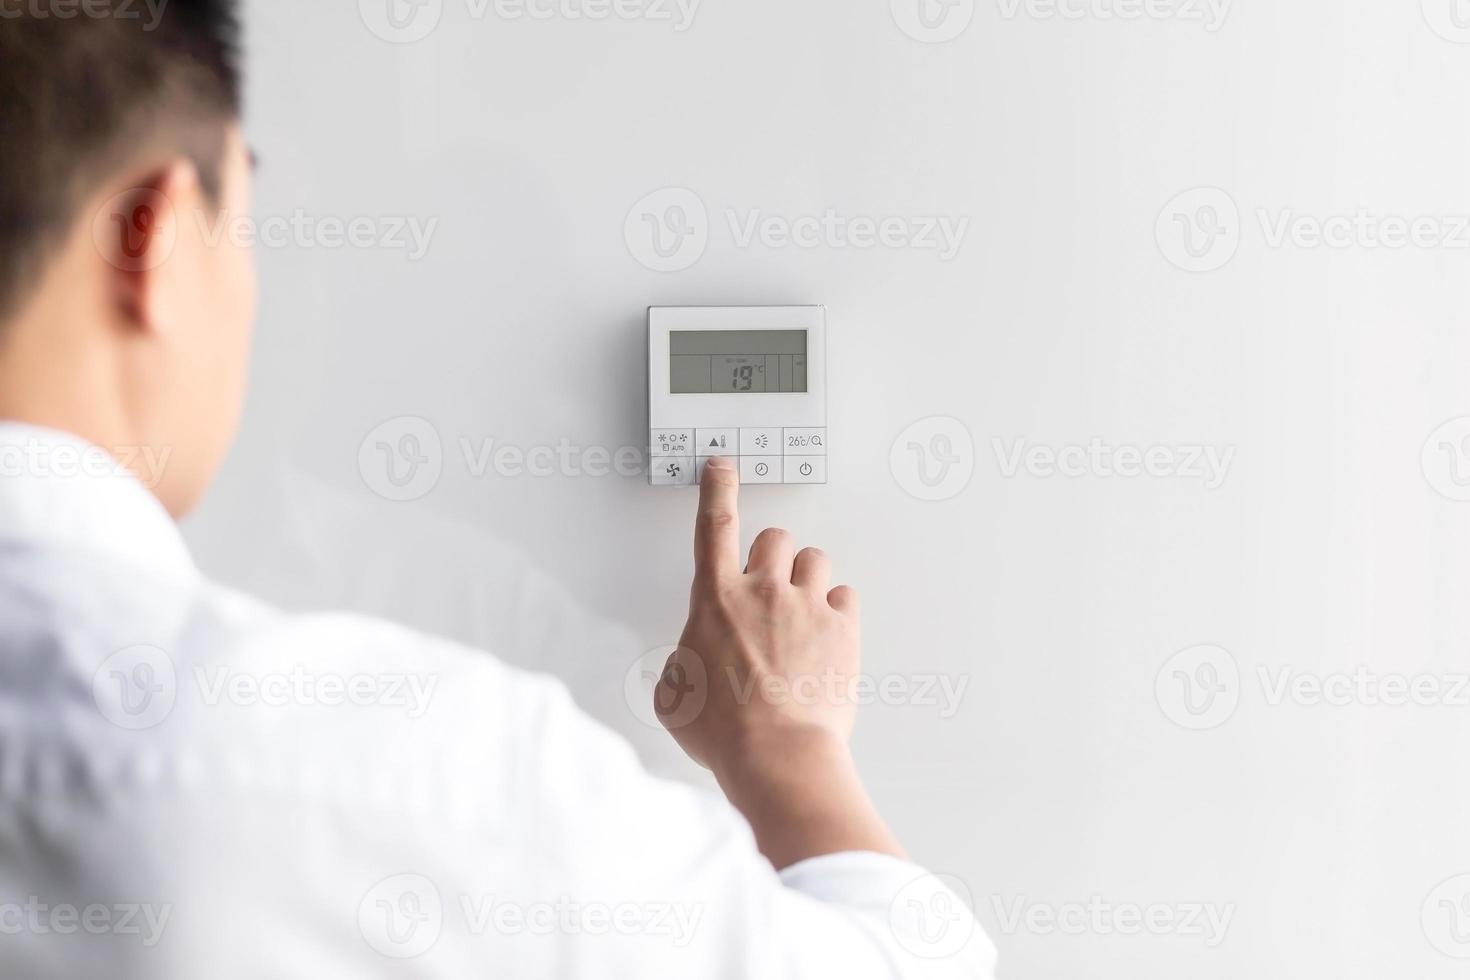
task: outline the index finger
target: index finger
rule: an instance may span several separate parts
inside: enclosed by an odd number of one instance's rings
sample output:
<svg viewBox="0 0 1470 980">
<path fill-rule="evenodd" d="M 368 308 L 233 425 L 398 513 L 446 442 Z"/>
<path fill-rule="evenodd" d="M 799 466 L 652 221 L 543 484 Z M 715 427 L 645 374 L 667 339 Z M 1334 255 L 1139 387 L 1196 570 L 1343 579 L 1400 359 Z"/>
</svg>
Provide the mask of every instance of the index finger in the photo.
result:
<svg viewBox="0 0 1470 980">
<path fill-rule="evenodd" d="M 721 579 L 740 573 L 740 553 L 738 505 L 739 474 L 733 461 L 727 458 L 716 457 L 710 459 L 705 466 L 701 477 L 699 507 L 695 531 L 695 578 Z"/>
</svg>

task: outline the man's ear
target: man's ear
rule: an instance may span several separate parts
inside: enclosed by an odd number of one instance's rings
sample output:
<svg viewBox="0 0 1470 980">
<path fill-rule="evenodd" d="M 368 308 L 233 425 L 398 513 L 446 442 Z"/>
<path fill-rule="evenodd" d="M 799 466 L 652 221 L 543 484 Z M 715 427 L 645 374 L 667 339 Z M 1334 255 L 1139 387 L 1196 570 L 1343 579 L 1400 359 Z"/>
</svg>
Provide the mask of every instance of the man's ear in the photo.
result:
<svg viewBox="0 0 1470 980">
<path fill-rule="evenodd" d="M 197 171 L 191 162 L 181 157 L 122 183 L 126 189 L 112 194 L 96 211 L 92 231 L 93 242 L 104 261 L 108 295 L 121 321 L 131 328 L 149 332 L 166 331 L 177 313 L 177 288 L 188 271 L 180 268 L 179 244 L 188 216 L 198 210 L 200 185 Z"/>
</svg>

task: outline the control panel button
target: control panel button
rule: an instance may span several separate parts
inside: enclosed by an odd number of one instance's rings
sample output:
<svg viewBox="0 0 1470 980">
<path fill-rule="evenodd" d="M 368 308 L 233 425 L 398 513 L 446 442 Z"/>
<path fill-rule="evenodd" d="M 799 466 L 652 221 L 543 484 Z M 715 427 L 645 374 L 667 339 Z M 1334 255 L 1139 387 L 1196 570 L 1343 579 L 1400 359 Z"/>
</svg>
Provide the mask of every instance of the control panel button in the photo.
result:
<svg viewBox="0 0 1470 980">
<path fill-rule="evenodd" d="M 741 455 L 740 460 L 741 484 L 778 484 L 783 482 L 783 458 L 777 455 L 757 456 Z"/>
<path fill-rule="evenodd" d="M 784 482 L 788 484 L 825 484 L 827 480 L 827 461 L 825 456 L 797 456 L 787 455 L 784 459 Z"/>
<path fill-rule="evenodd" d="M 738 430 L 734 428 L 702 428 L 695 431 L 696 450 L 699 455 L 710 456 L 734 456 L 739 454 Z"/>
<path fill-rule="evenodd" d="M 779 456 L 782 452 L 782 438 L 783 430 L 779 427 L 758 427 L 739 429 L 740 443 L 740 452 L 741 456 L 775 455 Z"/>
<path fill-rule="evenodd" d="M 696 458 L 690 454 L 687 456 L 651 456 L 650 465 L 651 483 L 655 486 L 691 486 L 697 482 Z"/>
<path fill-rule="evenodd" d="M 825 428 L 784 428 L 783 433 L 784 455 L 789 456 L 823 456 L 827 454 Z"/>
<path fill-rule="evenodd" d="M 693 429 L 652 429 L 650 435 L 650 456 L 695 455 L 693 443 L 696 434 Z"/>
</svg>

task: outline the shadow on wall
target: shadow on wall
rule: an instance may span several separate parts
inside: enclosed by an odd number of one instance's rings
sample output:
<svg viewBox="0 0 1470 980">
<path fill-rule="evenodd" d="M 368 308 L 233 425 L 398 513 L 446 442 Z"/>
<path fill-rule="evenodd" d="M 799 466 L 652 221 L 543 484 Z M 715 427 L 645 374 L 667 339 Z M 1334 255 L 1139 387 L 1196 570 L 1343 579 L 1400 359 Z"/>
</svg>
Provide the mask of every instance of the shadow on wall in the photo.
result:
<svg viewBox="0 0 1470 980">
<path fill-rule="evenodd" d="M 557 676 L 583 710 L 631 743 L 649 770 L 664 777 L 701 782 L 708 776 L 685 757 L 652 715 L 650 670 L 658 670 L 667 654 L 623 624 L 600 617 L 529 561 L 523 552 L 477 527 L 416 510 L 410 518 L 392 504 L 352 497 L 296 467 L 284 466 L 255 503 L 250 553 L 261 557 L 230 584 L 291 611 L 335 609 L 384 618 L 486 651 L 514 667 Z"/>
</svg>

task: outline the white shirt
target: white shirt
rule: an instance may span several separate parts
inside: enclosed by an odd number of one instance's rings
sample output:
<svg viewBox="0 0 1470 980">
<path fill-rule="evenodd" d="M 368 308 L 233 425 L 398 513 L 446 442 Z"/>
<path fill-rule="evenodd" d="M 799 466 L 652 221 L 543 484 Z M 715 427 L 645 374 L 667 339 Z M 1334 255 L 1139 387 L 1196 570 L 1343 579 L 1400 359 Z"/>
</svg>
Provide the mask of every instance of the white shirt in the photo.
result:
<svg viewBox="0 0 1470 980">
<path fill-rule="evenodd" d="M 647 776 L 626 744 L 576 709 L 559 681 L 511 669 L 486 654 L 353 614 L 287 615 L 208 581 L 195 567 L 174 523 L 148 490 L 80 439 L 28 426 L 0 423 L 0 974 L 9 977 L 440 977 L 581 978 L 988 977 L 994 949 L 945 882 L 906 862 L 874 854 L 832 854 L 774 872 L 739 814 L 714 794 Z"/>
</svg>

